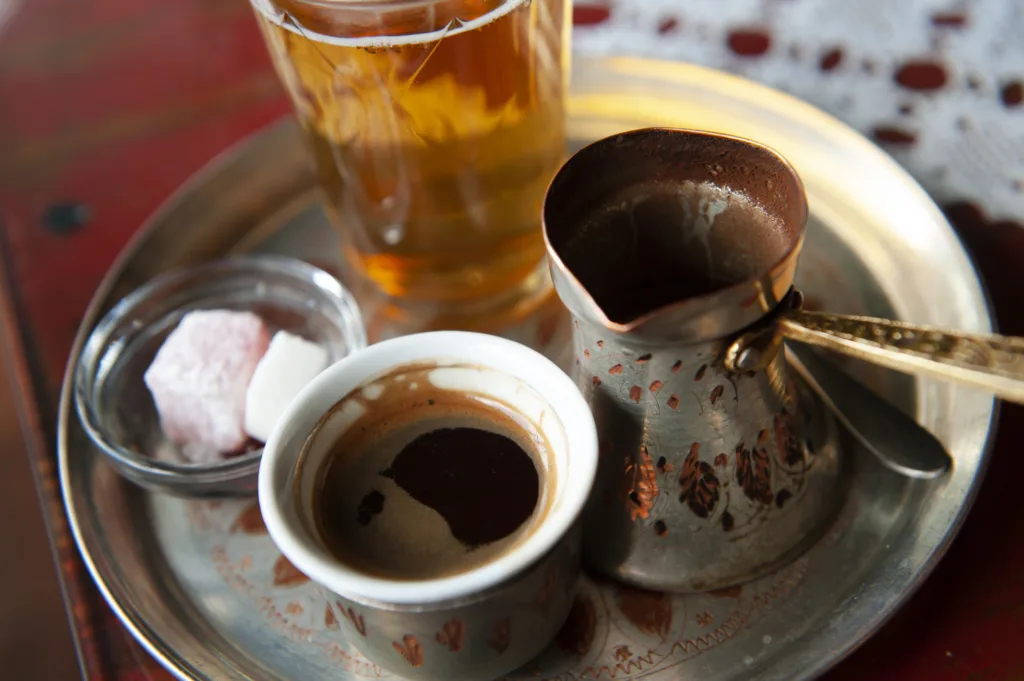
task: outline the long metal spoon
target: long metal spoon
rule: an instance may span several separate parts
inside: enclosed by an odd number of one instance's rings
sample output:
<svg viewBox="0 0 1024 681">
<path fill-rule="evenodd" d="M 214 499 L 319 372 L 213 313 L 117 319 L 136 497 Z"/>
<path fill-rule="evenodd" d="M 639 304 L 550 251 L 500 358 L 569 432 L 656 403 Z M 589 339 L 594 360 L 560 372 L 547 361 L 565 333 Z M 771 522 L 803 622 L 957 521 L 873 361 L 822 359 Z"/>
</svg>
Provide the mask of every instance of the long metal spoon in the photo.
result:
<svg viewBox="0 0 1024 681">
<path fill-rule="evenodd" d="M 928 431 L 911 418 L 831 362 L 821 357 L 814 351 L 794 343 L 786 343 L 788 361 L 852 435 L 886 467 L 905 476 L 922 479 L 933 479 L 945 473 L 952 466 L 952 459 L 941 443 Z"/>
</svg>

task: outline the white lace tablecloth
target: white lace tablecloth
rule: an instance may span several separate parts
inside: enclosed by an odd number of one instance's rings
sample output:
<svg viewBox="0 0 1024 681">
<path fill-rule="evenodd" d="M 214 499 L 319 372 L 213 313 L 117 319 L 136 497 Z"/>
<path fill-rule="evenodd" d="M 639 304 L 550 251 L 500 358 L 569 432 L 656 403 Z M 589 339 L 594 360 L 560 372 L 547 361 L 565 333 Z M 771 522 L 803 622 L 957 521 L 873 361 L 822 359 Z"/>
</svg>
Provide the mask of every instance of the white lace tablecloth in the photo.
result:
<svg viewBox="0 0 1024 681">
<path fill-rule="evenodd" d="M 940 204 L 966 202 L 981 207 L 990 219 L 1024 222 L 1024 0 L 614 0 L 576 2 L 574 44 L 579 53 L 636 55 L 685 61 L 729 71 L 778 88 L 824 109 L 873 139 L 905 166 Z"/>
</svg>

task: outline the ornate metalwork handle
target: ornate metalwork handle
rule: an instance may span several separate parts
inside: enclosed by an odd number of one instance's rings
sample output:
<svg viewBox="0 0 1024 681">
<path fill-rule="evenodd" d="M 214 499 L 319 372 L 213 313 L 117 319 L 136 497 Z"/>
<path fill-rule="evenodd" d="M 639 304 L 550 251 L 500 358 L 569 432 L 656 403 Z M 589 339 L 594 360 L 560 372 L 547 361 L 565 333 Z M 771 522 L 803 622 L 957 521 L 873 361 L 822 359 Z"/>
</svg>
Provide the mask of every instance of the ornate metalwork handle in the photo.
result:
<svg viewBox="0 0 1024 681">
<path fill-rule="evenodd" d="M 924 375 L 971 385 L 994 393 L 1000 398 L 1024 404 L 1024 338 L 993 335 L 974 335 L 875 318 L 838 315 L 791 309 L 780 314 L 776 321 L 776 330 L 789 339 L 825 348 L 906 373 Z"/>
</svg>

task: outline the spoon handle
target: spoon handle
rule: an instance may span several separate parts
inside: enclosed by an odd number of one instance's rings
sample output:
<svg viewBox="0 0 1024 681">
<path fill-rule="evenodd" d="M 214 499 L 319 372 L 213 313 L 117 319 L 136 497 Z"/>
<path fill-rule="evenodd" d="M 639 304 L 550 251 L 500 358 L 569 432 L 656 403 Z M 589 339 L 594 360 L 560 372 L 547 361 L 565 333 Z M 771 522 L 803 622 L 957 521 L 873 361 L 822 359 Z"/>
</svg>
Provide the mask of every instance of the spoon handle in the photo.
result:
<svg viewBox="0 0 1024 681">
<path fill-rule="evenodd" d="M 809 348 L 786 343 L 787 361 L 843 425 L 860 443 L 889 469 L 909 477 L 927 479 L 939 477 L 951 467 L 952 461 L 944 447 L 932 434 L 910 417 L 841 369 Z"/>
<path fill-rule="evenodd" d="M 994 393 L 1000 398 L 1024 404 L 1024 338 L 993 335 L 968 334 L 876 318 L 837 315 L 792 309 L 781 314 L 777 321 L 777 328 L 786 338 L 831 350 L 898 371 L 968 384 Z"/>
</svg>

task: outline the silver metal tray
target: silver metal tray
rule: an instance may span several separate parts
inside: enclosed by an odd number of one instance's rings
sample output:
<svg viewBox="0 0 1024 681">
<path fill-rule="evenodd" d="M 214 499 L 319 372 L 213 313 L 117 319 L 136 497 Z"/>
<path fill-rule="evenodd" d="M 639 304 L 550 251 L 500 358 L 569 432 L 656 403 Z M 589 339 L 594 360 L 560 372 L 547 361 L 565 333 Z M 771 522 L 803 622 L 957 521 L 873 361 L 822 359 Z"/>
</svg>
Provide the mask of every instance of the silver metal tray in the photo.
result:
<svg viewBox="0 0 1024 681">
<path fill-rule="evenodd" d="M 819 675 L 877 629 L 928 574 L 955 535 L 979 482 L 994 411 L 992 397 L 968 389 L 914 380 L 858 365 L 851 368 L 934 431 L 954 454 L 956 470 L 938 482 L 908 481 L 886 471 L 862 452 L 856 453 L 845 505 L 825 538 L 802 557 L 766 579 L 721 593 L 671 597 L 587 580 L 565 630 L 543 655 L 515 676 L 556 679 L 772 679 L 790 681 Z M 798 279 L 810 302 L 838 312 L 876 314 L 977 331 L 990 330 L 986 302 L 976 275 L 951 228 L 922 190 L 886 155 L 834 119 L 785 95 L 734 77 L 696 67 L 634 59 L 579 59 L 574 68 L 569 125 L 574 146 L 623 130 L 654 125 L 701 128 L 748 136 L 775 147 L 791 160 L 805 181 L 813 216 Z M 64 498 L 76 540 L 90 572 L 112 608 L 149 652 L 179 678 L 223 681 L 230 679 L 346 680 L 384 675 L 346 643 L 311 585 L 282 558 L 265 533 L 255 501 L 184 500 L 144 493 L 118 477 L 89 443 L 73 413 L 67 378 L 60 406 L 59 461 Z M 261 250 L 303 257 L 337 272 L 335 239 L 323 216 L 296 126 L 288 120 L 259 134 L 214 161 L 162 207 L 114 266 L 87 312 L 74 353 L 99 314 L 159 271 L 238 251 Z"/>
</svg>

